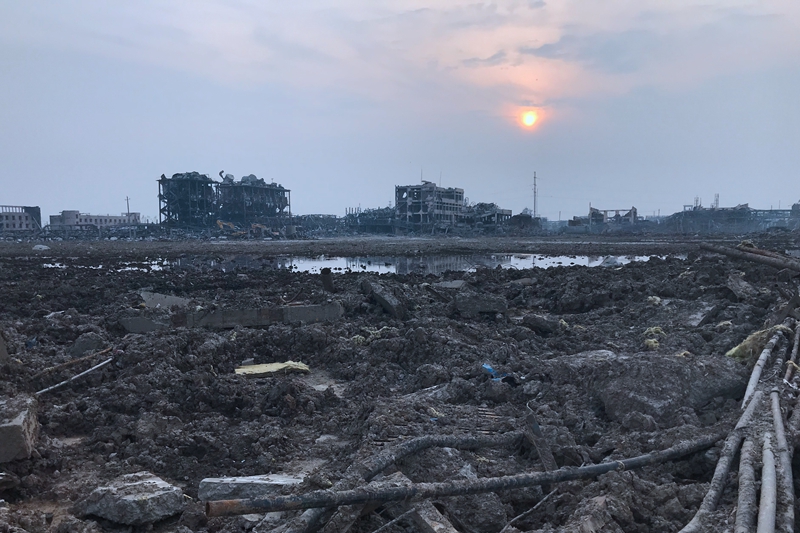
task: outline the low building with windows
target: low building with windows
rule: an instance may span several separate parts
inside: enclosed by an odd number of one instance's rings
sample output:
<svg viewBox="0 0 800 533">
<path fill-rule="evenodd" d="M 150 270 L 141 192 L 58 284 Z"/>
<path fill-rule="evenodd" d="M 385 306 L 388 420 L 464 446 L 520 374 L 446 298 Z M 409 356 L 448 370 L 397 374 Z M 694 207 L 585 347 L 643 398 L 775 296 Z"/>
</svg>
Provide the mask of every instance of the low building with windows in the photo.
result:
<svg viewBox="0 0 800 533">
<path fill-rule="evenodd" d="M 75 210 L 66 210 L 57 215 L 50 215 L 50 227 L 53 229 L 68 228 L 79 229 L 86 229 L 133 225 L 140 223 L 140 213 L 136 212 L 128 213 L 124 213 L 119 216 L 109 215 L 96 215 L 81 213 Z"/>
<path fill-rule="evenodd" d="M 41 211 L 39 207 L 35 206 L 0 206 L 0 231 L 4 232 L 35 231 L 41 229 Z"/>
</svg>

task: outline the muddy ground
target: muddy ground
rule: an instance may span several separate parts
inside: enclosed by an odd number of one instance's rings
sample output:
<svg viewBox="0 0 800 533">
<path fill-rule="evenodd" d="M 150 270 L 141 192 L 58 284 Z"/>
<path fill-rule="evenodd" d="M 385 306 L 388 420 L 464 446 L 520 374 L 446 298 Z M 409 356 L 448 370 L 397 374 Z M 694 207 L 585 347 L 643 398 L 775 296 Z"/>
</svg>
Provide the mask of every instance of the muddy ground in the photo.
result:
<svg viewBox="0 0 800 533">
<path fill-rule="evenodd" d="M 10 360 L 0 364 L 0 397 L 33 394 L 114 355 L 112 364 L 38 398 L 39 435 L 32 458 L 0 464 L 6 483 L 0 486 L 0 531 L 58 531 L 269 531 L 295 516 L 207 518 L 197 498 L 198 482 L 208 477 L 281 473 L 304 477 L 295 494 L 331 487 L 351 464 L 412 437 L 428 435 L 497 435 L 522 429 L 525 416 L 533 411 L 560 467 L 586 465 L 648 453 L 734 425 L 750 369 L 723 354 L 770 321 L 798 281 L 770 267 L 699 252 L 695 240 L 544 240 L 355 238 L 336 241 L 213 243 L 48 242 L 49 250 L 33 252 L 31 243 L 0 243 L 0 330 L 7 341 Z M 463 533 L 495 533 L 550 494 L 538 508 L 506 531 L 676 532 L 692 518 L 706 491 L 721 447 L 717 447 L 674 462 L 541 488 L 435 499 L 434 504 Z M 324 293 L 319 275 L 281 270 L 152 269 L 152 259 L 182 255 L 219 259 L 235 253 L 267 258 L 274 255 L 462 253 L 466 251 L 654 255 L 649 261 L 609 267 L 561 266 L 549 269 L 449 272 L 441 276 L 349 273 L 334 274 L 336 293 Z M 214 330 L 171 327 L 143 334 L 126 333 L 120 319 L 141 315 L 167 324 L 177 309 L 144 309 L 141 289 L 190 298 L 189 309 L 246 309 L 341 302 L 345 317 L 333 322 Z M 81 513 L 78 503 L 94 489 L 123 474 L 146 470 L 181 488 L 188 497 L 186 511 L 154 524 L 132 528 Z M 542 471 L 538 451 L 522 440 L 515 446 L 470 451 L 434 448 L 403 459 L 384 473 L 398 469 L 414 482 L 443 481 Z M 257 364 L 293 360 L 308 364 L 312 372 L 254 379 L 235 375 L 233 370 L 248 358 Z M 379 280 L 407 310 L 406 318 L 393 318 L 361 288 L 363 279 Z M 386 504 L 360 518 L 349 531 L 371 533 L 398 511 Z M 781 251 L 800 246 L 798 234 L 749 237 L 761 246 Z M 727 530 L 736 495 L 733 487 L 724 493 L 713 531 Z M 107 353 L 55 371 L 47 368 L 106 349 Z M 435 285 L 448 280 L 465 280 L 460 290 Z M 417 531 L 402 520 L 387 531 Z M 494 380 L 483 364 L 508 378 Z"/>
</svg>

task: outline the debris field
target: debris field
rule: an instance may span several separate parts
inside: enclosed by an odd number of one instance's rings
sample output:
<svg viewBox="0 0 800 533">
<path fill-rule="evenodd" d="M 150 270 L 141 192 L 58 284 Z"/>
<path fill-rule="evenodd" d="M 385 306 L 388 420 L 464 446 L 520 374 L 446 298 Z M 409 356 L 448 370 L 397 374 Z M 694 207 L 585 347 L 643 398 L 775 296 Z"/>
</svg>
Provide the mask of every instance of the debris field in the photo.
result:
<svg viewBox="0 0 800 533">
<path fill-rule="evenodd" d="M 177 254 L 191 254 L 197 267 L 156 266 L 170 250 L 132 243 L 62 243 L 43 251 L 13 243 L 0 252 L 0 533 L 89 532 L 459 532 L 463 533 L 732 531 L 772 521 L 775 531 L 793 531 L 800 458 L 793 460 L 800 427 L 795 367 L 799 269 L 783 252 L 800 244 L 795 233 L 778 241 L 764 236 L 735 257 L 721 253 L 731 249 L 680 242 L 630 248 L 630 255 L 650 255 L 649 260 L 595 267 L 567 266 L 521 270 L 496 268 L 434 275 L 355 272 L 309 273 L 268 267 L 221 270 L 202 266 L 238 254 L 268 258 L 276 253 L 269 245 L 183 243 Z M 571 243 L 528 243 L 519 251 L 571 252 Z M 425 240 L 406 239 L 398 248 L 442 247 Z M 307 254 L 319 253 L 313 242 L 305 242 Z M 591 250 L 602 253 L 604 242 L 596 241 Z"/>
</svg>

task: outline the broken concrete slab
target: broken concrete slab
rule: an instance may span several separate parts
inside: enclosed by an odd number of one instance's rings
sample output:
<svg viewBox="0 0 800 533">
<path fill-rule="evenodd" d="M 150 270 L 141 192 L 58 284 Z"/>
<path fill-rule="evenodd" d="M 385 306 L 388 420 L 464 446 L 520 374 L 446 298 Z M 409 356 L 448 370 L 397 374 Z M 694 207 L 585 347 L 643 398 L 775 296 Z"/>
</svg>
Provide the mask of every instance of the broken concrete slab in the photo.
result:
<svg viewBox="0 0 800 533">
<path fill-rule="evenodd" d="M 37 414 L 37 403 L 34 397 L 23 395 L 18 395 L 13 398 L 0 400 L 0 463 L 29 458 L 33 451 L 38 429 Z"/>
<path fill-rule="evenodd" d="M 411 515 L 415 523 L 420 530 L 425 533 L 458 533 L 458 531 L 452 524 L 429 500 L 426 500 L 414 505 L 414 513 Z"/>
<path fill-rule="evenodd" d="M 450 281 L 444 281 L 433 284 L 433 287 L 443 289 L 450 289 L 459 290 L 467 286 L 467 281 L 463 280 L 454 280 Z"/>
<path fill-rule="evenodd" d="M 454 309 L 460 314 L 464 316 L 476 316 L 482 313 L 505 313 L 509 307 L 504 297 L 490 294 L 482 294 L 474 292 L 461 292 L 455 295 L 453 302 Z"/>
<path fill-rule="evenodd" d="M 144 301 L 145 307 L 152 308 L 170 308 L 174 306 L 181 307 L 188 306 L 191 300 L 187 298 L 145 291 L 140 291 L 140 295 Z"/>
<path fill-rule="evenodd" d="M 147 333 L 161 329 L 165 327 L 164 325 L 147 318 L 138 316 L 133 317 L 128 317 L 120 318 L 120 325 L 129 333 L 135 333 L 139 334 L 143 333 Z"/>
<path fill-rule="evenodd" d="M 529 328 L 539 335 L 545 337 L 555 333 L 562 329 L 561 321 L 560 320 L 550 316 L 535 314 L 530 314 L 523 317 L 522 324 Z"/>
<path fill-rule="evenodd" d="M 386 288 L 378 282 L 370 279 L 364 279 L 361 283 L 361 288 L 364 293 L 373 297 L 390 316 L 404 320 L 407 314 L 406 310 L 402 303 Z"/>
<path fill-rule="evenodd" d="M 262 498 L 285 487 L 302 483 L 302 478 L 277 474 L 241 477 L 209 478 L 203 479 L 200 483 L 198 491 L 198 499 L 205 501 L 213 501 L 220 500 Z"/>
<path fill-rule="evenodd" d="M 97 351 L 103 348 L 105 341 L 99 333 L 92 332 L 88 332 L 79 336 L 69 350 L 70 355 L 74 358 L 82 356 L 86 353 L 92 351 Z"/>
<path fill-rule="evenodd" d="M 744 273 L 742 272 L 731 272 L 727 278 L 726 285 L 736 296 L 741 301 L 757 297 L 759 293 L 752 285 L 743 279 Z"/>
<path fill-rule="evenodd" d="M 250 377 L 268 377 L 276 374 L 293 372 L 306 373 L 310 372 L 310 368 L 302 362 L 287 361 L 283 363 L 274 363 L 242 366 L 235 369 L 235 374 Z"/>
<path fill-rule="evenodd" d="M 342 306 L 339 302 L 332 302 L 325 305 L 292 305 L 281 308 L 283 315 L 282 321 L 285 323 L 306 322 L 304 323 L 327 322 L 338 320 L 343 316 L 344 310 Z"/>
<path fill-rule="evenodd" d="M 82 516 L 93 515 L 124 525 L 143 525 L 153 523 L 177 514 L 183 511 L 185 504 L 184 496 L 181 490 L 149 472 L 143 471 L 121 476 L 107 486 L 97 488 L 82 502 L 77 505 L 78 514 Z"/>
<path fill-rule="evenodd" d="M 244 310 L 226 309 L 188 313 L 180 312 L 172 316 L 172 325 L 178 327 L 207 327 L 217 329 L 229 329 L 237 326 L 248 327 L 264 326 L 276 323 L 312 322 L 326 322 L 338 320 L 344 315 L 344 309 L 338 301 L 322 305 L 304 305 Z"/>
</svg>

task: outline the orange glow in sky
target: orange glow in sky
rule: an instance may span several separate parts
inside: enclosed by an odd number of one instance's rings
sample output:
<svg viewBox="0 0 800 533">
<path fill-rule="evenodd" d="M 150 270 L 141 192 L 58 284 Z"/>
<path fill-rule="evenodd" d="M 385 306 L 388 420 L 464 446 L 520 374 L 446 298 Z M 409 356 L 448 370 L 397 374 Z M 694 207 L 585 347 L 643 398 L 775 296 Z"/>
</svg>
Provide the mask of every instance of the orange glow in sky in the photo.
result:
<svg viewBox="0 0 800 533">
<path fill-rule="evenodd" d="M 523 126 L 530 128 L 534 126 L 537 121 L 538 117 L 535 111 L 527 111 L 523 112 L 520 118 Z"/>
</svg>

